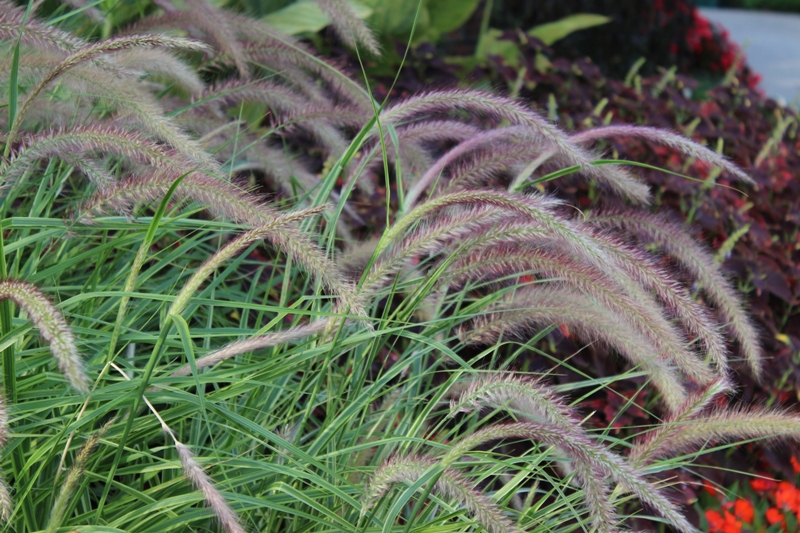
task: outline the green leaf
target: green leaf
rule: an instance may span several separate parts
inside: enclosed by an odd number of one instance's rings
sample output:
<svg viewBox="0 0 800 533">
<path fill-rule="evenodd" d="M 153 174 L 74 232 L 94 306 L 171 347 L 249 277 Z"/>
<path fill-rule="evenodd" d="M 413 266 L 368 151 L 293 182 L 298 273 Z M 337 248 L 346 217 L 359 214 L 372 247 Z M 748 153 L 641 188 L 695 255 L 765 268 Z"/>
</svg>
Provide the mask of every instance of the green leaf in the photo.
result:
<svg viewBox="0 0 800 533">
<path fill-rule="evenodd" d="M 528 31 L 528 35 L 539 39 L 549 46 L 573 33 L 573 32 L 605 24 L 611 21 L 610 17 L 594 14 L 575 14 L 550 23 L 543 24 L 535 27 Z"/>
<path fill-rule="evenodd" d="M 501 30 L 491 28 L 481 36 L 478 43 L 476 53 L 476 57 L 482 61 L 486 59 L 491 55 L 498 55 L 502 57 L 508 65 L 516 67 L 520 64 L 521 52 L 518 47 L 514 42 L 500 39 L 503 33 Z"/>
<path fill-rule="evenodd" d="M 410 36 L 413 28 L 414 34 L 413 42 L 417 43 L 427 35 L 431 18 L 427 0 L 412 1 L 406 0 L 362 0 L 364 4 L 372 8 L 373 12 L 368 21 L 369 26 L 383 39 L 390 37 L 395 37 L 405 41 Z M 417 17 L 418 6 L 419 8 L 419 16 Z M 420 7 L 419 2 L 423 3 Z"/>
<path fill-rule="evenodd" d="M 427 7 L 429 14 L 429 27 L 425 38 L 431 41 L 436 41 L 441 35 L 455 30 L 461 27 L 472 15 L 478 7 L 479 0 L 428 0 Z"/>
<path fill-rule="evenodd" d="M 313 0 L 301 0 L 265 16 L 262 20 L 268 24 L 288 34 L 313 33 L 320 31 L 330 23 L 330 19 Z M 353 11 L 360 19 L 365 19 L 373 14 L 373 10 L 362 3 L 351 0 L 347 0 Z"/>
</svg>

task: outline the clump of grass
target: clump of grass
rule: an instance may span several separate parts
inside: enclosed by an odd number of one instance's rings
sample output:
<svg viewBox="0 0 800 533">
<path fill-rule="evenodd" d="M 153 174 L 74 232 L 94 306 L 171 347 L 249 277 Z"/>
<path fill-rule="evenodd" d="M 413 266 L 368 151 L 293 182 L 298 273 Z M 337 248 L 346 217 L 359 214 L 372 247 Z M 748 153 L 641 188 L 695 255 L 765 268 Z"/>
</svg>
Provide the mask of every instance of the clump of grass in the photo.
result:
<svg viewBox="0 0 800 533">
<path fill-rule="evenodd" d="M 11 409 L 10 430 L 0 408 L 0 440 L 12 442 L 0 463 L 17 500 L 0 484 L 0 515 L 16 530 L 105 527 L 117 529 L 184 530 L 221 526 L 225 531 L 288 530 L 441 529 L 620 531 L 627 525 L 622 493 L 628 493 L 682 533 L 694 530 L 654 472 L 682 466 L 671 456 L 714 439 L 798 438 L 798 417 L 776 410 L 710 409 L 712 400 L 727 389 L 731 348 L 722 332 L 729 331 L 756 374 L 763 360 L 756 332 L 720 268 L 686 230 L 647 212 L 648 185 L 583 146 L 606 136 L 627 135 L 670 145 L 745 179 L 739 170 L 693 142 L 659 130 L 602 128 L 572 137 L 520 103 L 485 91 L 439 90 L 384 105 L 375 104 L 365 89 L 297 40 L 257 20 L 200 2 L 197 7 L 166 1 L 115 36 L 90 43 L 33 17 L 22 26 L 25 11 L 0 0 L 0 37 L 16 42 L 0 92 L 10 100 L 2 166 L 0 298 L 13 301 L 28 317 L 13 318 L 8 303 L 0 302 L 4 386 Z M 482 362 L 466 356 L 480 346 L 505 368 L 514 365 L 507 340 L 534 341 L 563 323 L 585 344 L 603 345 L 626 358 L 632 368 L 616 379 L 645 375 L 665 420 L 627 446 L 586 430 L 581 416 L 554 387 L 514 372 L 479 379 Z M 637 207 L 579 218 L 557 197 L 517 192 L 528 178 L 543 180 L 562 168 L 603 185 Z M 353 186 L 372 186 L 385 158 L 409 172 L 380 176 L 407 188 L 378 237 L 357 242 Z M 375 37 L 337 1 L 320 2 L 344 44 L 377 53 Z M 51 358 L 28 333 L 36 326 L 73 389 L 48 370 Z M 64 478 L 57 458 L 74 453 L 73 434 L 91 434 Z M 653 244 L 686 267 L 681 277 L 667 269 Z M 697 283 L 713 308 L 692 297 L 691 283 Z M 45 500 L 53 503 L 50 517 L 36 511 Z M 213 480 L 194 454 L 213 464 Z M 547 466 L 549 457 L 562 467 L 558 477 Z M 463 390 L 448 412 L 443 400 Z M 105 15 L 108 28 L 119 27 L 112 11 Z M 274 195 L 255 193 L 256 179 Z M 589 378 L 574 388 L 599 386 Z"/>
</svg>

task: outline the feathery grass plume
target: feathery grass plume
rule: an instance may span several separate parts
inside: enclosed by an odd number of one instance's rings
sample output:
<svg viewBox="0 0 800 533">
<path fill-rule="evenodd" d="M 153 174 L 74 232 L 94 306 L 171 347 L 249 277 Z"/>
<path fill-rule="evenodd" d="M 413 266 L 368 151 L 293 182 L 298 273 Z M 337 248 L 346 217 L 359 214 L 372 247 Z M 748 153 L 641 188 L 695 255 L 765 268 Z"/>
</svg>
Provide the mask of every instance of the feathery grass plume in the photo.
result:
<svg viewBox="0 0 800 533">
<path fill-rule="evenodd" d="M 440 497 L 453 499 L 473 516 L 476 522 L 490 533 L 522 533 L 521 529 L 511 521 L 491 499 L 473 487 L 473 483 L 464 478 L 455 470 L 445 468 L 438 476 L 431 490 Z M 429 457 L 412 456 L 394 457 L 377 470 L 366 487 L 362 511 L 362 517 L 379 500 L 386 495 L 395 483 L 413 483 L 431 469 L 437 467 L 437 462 Z"/>
<path fill-rule="evenodd" d="M 512 294 L 489 306 L 484 314 L 459 327 L 457 333 L 462 342 L 469 344 L 490 344 L 496 342 L 500 335 L 507 333 L 517 336 L 522 334 L 530 325 L 549 326 L 555 324 L 566 324 L 574 334 L 588 342 L 599 340 L 616 350 L 634 366 L 638 366 L 647 372 L 670 412 L 678 409 L 686 402 L 687 392 L 675 369 L 669 365 L 641 332 L 585 296 L 565 289 L 551 287 L 545 288 L 528 286 L 519 288 Z"/>
<path fill-rule="evenodd" d="M 329 155 L 340 156 L 346 149 L 348 144 L 343 136 L 331 123 L 320 116 L 309 118 L 302 117 L 302 112 L 308 108 L 308 101 L 296 92 L 284 86 L 266 80 L 256 81 L 229 80 L 208 89 L 201 94 L 198 103 L 193 105 L 191 113 L 199 112 L 217 107 L 231 107 L 245 101 L 261 103 L 269 107 L 275 118 L 273 127 L 291 131 L 295 128 L 306 130 L 327 149 Z M 326 110 L 335 114 L 331 106 L 326 106 Z"/>
<path fill-rule="evenodd" d="M 544 136 L 538 131 L 526 126 L 511 126 L 508 127 L 484 131 L 460 143 L 439 158 L 408 191 L 405 197 L 406 206 L 411 206 L 415 204 L 417 198 L 438 179 L 446 168 L 460 157 L 467 155 L 480 148 L 490 147 L 490 151 L 495 149 L 500 144 L 512 143 L 521 144 L 532 152 L 539 151 L 541 146 L 548 146 L 543 142 Z"/>
<path fill-rule="evenodd" d="M 657 245 L 669 256 L 673 258 L 695 278 L 719 313 L 737 341 L 748 364 L 757 379 L 760 378 L 762 359 L 757 330 L 745 312 L 740 299 L 731 285 L 714 262 L 713 256 L 691 237 L 681 225 L 672 222 L 662 215 L 655 215 L 630 210 L 617 212 L 610 211 L 594 214 L 588 219 L 589 223 L 602 227 L 615 227 L 628 232 L 647 243 Z"/>
<path fill-rule="evenodd" d="M 72 332 L 61 314 L 47 297 L 36 287 L 23 281 L 5 279 L 0 282 L 0 300 L 9 299 L 13 301 L 28 314 L 30 320 L 39 330 L 45 341 L 49 343 L 51 352 L 57 361 L 60 370 L 76 390 L 86 393 L 89 389 L 89 381 L 84 371 L 82 361 Z"/>
<path fill-rule="evenodd" d="M 191 9 L 182 11 L 175 10 L 158 15 L 147 17 L 126 29 L 126 33 L 150 31 L 160 28 L 171 29 L 180 28 L 199 38 L 197 30 L 207 35 L 208 31 L 205 26 L 223 21 L 234 31 L 240 45 L 243 56 L 249 63 L 277 72 L 284 78 L 294 82 L 301 89 L 309 89 L 320 79 L 325 82 L 334 93 L 366 111 L 371 111 L 370 98 L 365 89 L 326 61 L 316 56 L 311 48 L 301 43 L 296 39 L 252 18 L 221 10 L 217 11 L 212 18 L 196 13 Z M 311 79 L 303 74 L 304 69 L 313 74 L 319 79 Z M 216 59 L 224 63 L 225 58 L 219 57 Z"/>
<path fill-rule="evenodd" d="M 4 188 L 10 186 L 18 179 L 36 162 L 43 159 L 65 155 L 73 159 L 92 153 L 112 154 L 130 159 L 135 162 L 161 168 L 176 165 L 175 154 L 165 150 L 156 143 L 133 132 L 117 127 L 101 125 L 86 125 L 72 128 L 22 136 L 20 146 L 12 152 L 12 156 L 9 162 L 0 168 Z"/>
<path fill-rule="evenodd" d="M 3 476 L 0 474 L 0 521 L 7 523 L 10 519 L 13 513 L 14 507 L 13 501 L 10 490 Z"/>
<path fill-rule="evenodd" d="M 179 441 L 170 428 L 161 419 L 162 430 L 171 437 L 178 453 L 179 458 L 185 476 L 197 490 L 202 492 L 206 503 L 211 509 L 222 528 L 226 533 L 247 533 L 240 524 L 238 515 L 230 506 L 220 492 L 215 487 L 211 478 L 196 461 L 190 448 Z"/>
<path fill-rule="evenodd" d="M 196 14 L 192 19 L 195 24 L 204 21 L 202 28 L 220 51 L 232 60 L 241 78 L 246 79 L 250 76 L 246 57 L 237 38 L 235 30 L 224 16 L 220 16 L 220 11 L 212 6 L 205 0 L 199 0 L 192 3 L 189 10 Z"/>
<path fill-rule="evenodd" d="M 27 111 L 43 89 L 65 72 L 79 65 L 102 55 L 131 48 L 152 47 L 159 47 L 167 49 L 181 49 L 189 51 L 204 51 L 208 48 L 202 43 L 186 39 L 161 36 L 133 35 L 135 36 L 119 37 L 105 40 L 78 49 L 52 68 L 27 94 L 10 129 L 6 142 L 8 148 L 16 137 L 23 119 Z"/>
<path fill-rule="evenodd" d="M 697 392 L 693 393 L 679 410 L 673 413 L 653 430 L 645 434 L 635 442 L 628 455 L 632 463 L 636 466 L 645 466 L 659 456 L 664 454 L 674 436 L 681 431 L 681 424 L 690 423 L 699 416 L 702 411 L 706 409 L 713 400 L 732 389 L 732 385 L 727 378 L 720 378 Z"/>
<path fill-rule="evenodd" d="M 545 421 L 554 427 L 569 434 L 575 434 L 578 439 L 586 438 L 584 432 L 580 429 L 581 421 L 554 391 L 539 380 L 518 377 L 510 373 L 477 380 L 456 399 L 451 400 L 450 416 L 454 416 L 456 412 L 466 412 L 486 406 L 507 407 L 535 421 Z M 580 485 L 585 488 L 584 500 L 593 517 L 594 526 L 599 531 L 614 531 L 614 509 L 610 502 L 608 487 L 602 483 L 602 474 L 590 464 L 578 463 L 575 469 Z M 446 466 L 458 457 L 454 454 L 448 453 L 442 464 Z"/>
<path fill-rule="evenodd" d="M 195 364 L 198 371 L 226 360 L 234 356 L 299 340 L 322 333 L 329 328 L 334 320 L 330 318 L 317 320 L 298 326 L 281 331 L 230 343 L 196 360 Z M 170 374 L 170 377 L 181 377 L 191 375 L 191 366 L 187 364 Z"/>
<path fill-rule="evenodd" d="M 395 129 L 400 146 L 396 146 L 387 139 L 386 150 L 388 159 L 399 159 L 402 164 L 406 185 L 413 184 L 418 177 L 434 163 L 434 158 L 424 150 L 432 143 L 451 142 L 462 142 L 480 133 L 481 129 L 473 125 L 455 120 L 432 120 L 416 122 L 405 125 L 398 125 Z M 381 149 L 368 152 L 369 162 L 366 168 L 371 172 L 383 173 L 383 154 Z M 378 147 L 379 142 L 372 143 Z"/>
<path fill-rule="evenodd" d="M 697 533 L 696 529 L 688 522 L 681 512 L 663 493 L 655 484 L 650 481 L 638 470 L 633 467 L 623 458 L 613 453 L 606 448 L 593 442 L 587 437 L 565 432 L 558 427 L 534 422 L 519 422 L 492 425 L 465 436 L 448 451 L 443 461 L 447 462 L 463 455 L 477 446 L 495 440 L 513 438 L 526 438 L 557 447 L 569 455 L 575 462 L 591 465 L 597 472 L 599 482 L 608 479 L 623 485 L 634 493 L 638 499 L 649 505 L 679 531 L 686 533 Z"/>
<path fill-rule="evenodd" d="M 310 88 L 307 84 L 309 78 L 305 71 L 312 75 L 310 79 L 317 79 L 323 82 L 334 98 L 343 100 L 353 107 L 367 111 L 371 109 L 368 96 L 360 85 L 340 72 L 337 68 L 328 62 L 292 45 L 288 45 L 282 41 L 272 40 L 271 41 L 251 43 L 243 47 L 253 63 L 267 68 L 299 88 L 309 96 L 315 93 L 306 91 Z"/>
<path fill-rule="evenodd" d="M 712 401 L 732 388 L 726 379 L 721 379 L 690 397 L 682 408 L 667 419 L 653 431 L 646 434 L 635 443 L 630 453 L 631 460 L 640 465 L 646 465 L 658 457 L 673 455 L 715 440 L 729 441 L 739 439 L 769 439 L 773 438 L 800 441 L 800 417 L 798 413 L 771 408 L 752 408 L 738 407 L 723 409 L 717 409 L 713 407 Z"/>
<path fill-rule="evenodd" d="M 54 533 L 62 524 L 70 499 L 74 496 L 79 480 L 83 476 L 86 463 L 102 437 L 106 432 L 113 421 L 113 419 L 92 435 L 84 444 L 79 451 L 72 467 L 67 474 L 51 510 L 50 517 L 46 531 L 46 533 Z"/>
<path fill-rule="evenodd" d="M 62 31 L 52 26 L 46 25 L 40 22 L 33 17 L 29 17 L 25 24 L 21 40 L 21 44 L 47 48 L 60 51 L 71 52 L 86 45 L 85 41 L 67 32 Z M 8 0 L 0 0 L 0 41 L 8 40 L 9 41 L 18 39 L 24 18 L 25 9 Z"/>
<path fill-rule="evenodd" d="M 456 109 L 509 122 L 515 126 L 526 126 L 539 133 L 569 165 L 577 165 L 590 177 L 607 186 L 619 194 L 637 203 L 649 204 L 650 191 L 648 187 L 640 181 L 632 178 L 629 174 L 621 173 L 612 166 L 593 166 L 594 156 L 573 142 L 555 126 L 531 110 L 524 107 L 515 100 L 480 91 L 466 90 L 453 90 L 449 91 L 434 91 L 410 98 L 381 112 L 381 120 L 385 123 L 397 124 L 411 120 L 420 115 L 448 113 Z"/>
<path fill-rule="evenodd" d="M 259 198 L 231 183 L 196 172 L 188 173 L 175 191 L 175 198 L 182 200 L 190 199 L 203 205 L 214 215 L 254 227 L 272 223 L 277 218 L 281 216 L 280 212 L 261 202 Z M 354 287 L 344 280 L 339 270 L 316 245 L 308 234 L 292 225 L 285 225 L 264 236 L 272 245 L 290 255 L 294 261 L 322 283 L 326 289 L 336 295 L 350 312 L 361 317 L 367 317 L 361 298 L 356 295 Z M 151 202 L 163 197 L 181 173 L 167 169 L 142 176 L 136 176 L 115 183 L 96 192 L 79 210 L 79 219 L 90 223 L 92 215 L 110 210 L 128 214 L 135 205 Z"/>
<path fill-rule="evenodd" d="M 704 161 L 725 171 L 743 182 L 750 184 L 755 184 L 752 178 L 722 155 L 701 145 L 690 139 L 666 130 L 650 127 L 629 125 L 625 124 L 597 127 L 569 136 L 574 142 L 585 144 L 607 138 L 620 137 L 641 139 L 651 143 L 664 145 L 677 151 L 687 157 Z"/>
<path fill-rule="evenodd" d="M 361 46 L 375 56 L 380 56 L 380 45 L 370 29 L 366 25 L 363 20 L 356 16 L 346 0 L 316 0 L 316 2 L 331 21 L 331 25 L 337 35 L 345 45 L 354 49 Z"/>
<path fill-rule="evenodd" d="M 613 278 L 617 270 L 609 262 L 606 253 L 598 247 L 584 227 L 556 213 L 552 208 L 562 203 L 553 197 L 535 194 L 527 195 L 509 193 L 501 190 L 492 190 L 476 189 L 445 194 L 435 197 L 416 207 L 401 218 L 387 231 L 376 252 L 381 253 L 416 221 L 433 214 L 447 207 L 463 205 L 477 205 L 493 207 L 511 214 L 521 215 L 531 224 L 550 233 L 550 240 L 554 245 L 569 251 L 584 261 L 597 267 Z"/>
<path fill-rule="evenodd" d="M 635 285 L 619 283 L 591 265 L 577 261 L 573 256 L 554 249 L 534 248 L 529 245 L 507 244 L 488 247 L 480 247 L 457 260 L 445 276 L 451 278 L 458 284 L 465 280 L 492 279 L 516 273 L 534 271 L 545 278 L 547 284 L 555 284 L 584 294 L 646 336 L 652 346 L 658 350 L 661 356 L 674 361 L 678 368 L 694 379 L 704 383 L 712 380 L 711 370 L 687 346 L 685 340 L 675 326 L 666 319 L 654 299 Z"/>
<path fill-rule="evenodd" d="M 127 69 L 140 73 L 144 73 L 168 80 L 182 88 L 191 96 L 201 95 L 204 90 L 204 83 L 193 68 L 167 51 L 155 48 L 148 49 L 134 48 L 116 53 L 114 57 L 118 64 Z"/>
<path fill-rule="evenodd" d="M 246 232 L 238 236 L 216 252 L 199 267 L 195 271 L 175 298 L 168 312 L 169 315 L 180 315 L 207 277 L 211 275 L 221 264 L 240 253 L 252 244 L 268 237 L 285 226 L 322 213 L 330 207 L 326 205 L 322 205 L 282 214 L 270 221 Z"/>
<path fill-rule="evenodd" d="M 371 294 L 379 289 L 388 281 L 390 277 L 398 272 L 408 260 L 415 256 L 439 251 L 444 243 L 469 235 L 473 235 L 481 227 L 481 223 L 496 219 L 498 215 L 497 210 L 483 206 L 480 206 L 452 213 L 441 214 L 430 221 L 424 222 L 406 237 L 394 245 L 390 244 L 381 250 L 385 252 L 389 246 L 389 253 L 375 252 L 376 246 L 370 251 L 370 255 L 375 254 L 376 259 L 370 270 L 363 278 L 360 290 L 367 294 Z"/>
<path fill-rule="evenodd" d="M 707 308 L 692 300 L 687 290 L 677 282 L 671 274 L 655 262 L 653 256 L 641 250 L 627 245 L 604 232 L 595 231 L 593 233 L 597 244 L 603 248 L 612 262 L 632 280 L 647 290 L 652 291 L 669 311 L 678 318 L 690 334 L 701 341 L 704 351 L 714 363 L 719 374 L 724 375 L 728 369 L 728 352 L 725 340 L 722 335 L 720 325 L 716 323 Z"/>
</svg>

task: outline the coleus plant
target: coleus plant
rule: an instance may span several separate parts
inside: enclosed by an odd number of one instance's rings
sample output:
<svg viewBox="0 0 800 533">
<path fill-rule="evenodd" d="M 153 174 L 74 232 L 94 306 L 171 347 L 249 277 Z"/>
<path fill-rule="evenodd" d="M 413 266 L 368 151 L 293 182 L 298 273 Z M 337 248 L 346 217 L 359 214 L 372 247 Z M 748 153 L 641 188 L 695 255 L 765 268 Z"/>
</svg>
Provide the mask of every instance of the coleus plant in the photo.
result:
<svg viewBox="0 0 800 533">
<path fill-rule="evenodd" d="M 679 531 L 695 531 L 655 475 L 663 458 L 717 440 L 799 436 L 800 418 L 777 410 L 713 409 L 713 400 L 729 391 L 729 338 L 739 342 L 756 377 L 764 361 L 757 334 L 733 289 L 708 254 L 682 228 L 646 212 L 650 188 L 622 165 L 607 163 L 585 145 L 604 138 L 625 135 L 664 145 L 719 168 L 734 180 L 751 178 L 713 151 L 671 132 L 631 126 L 601 128 L 570 136 L 516 100 L 477 90 L 429 91 L 384 104 L 301 43 L 259 22 L 200 1 L 184 7 L 167 1 L 119 35 L 90 44 L 2 0 L 3 87 L 10 111 L 4 119 L 3 210 L 13 226 L 5 246 L 17 255 L 12 272 L 31 274 L 32 280 L 11 280 L 4 261 L 0 297 L 15 302 L 39 331 L 75 392 L 45 377 L 47 362 L 18 366 L 14 349 L 29 350 L 28 328 L 2 307 L 4 388 L 19 414 L 11 426 L 1 417 L 3 439 L 12 444 L 5 470 L 18 499 L 0 490 L 3 517 L 19 529 L 126 527 L 159 519 L 158 527 L 200 527 L 214 516 L 224 530 L 394 527 L 402 522 L 475 524 L 492 531 L 583 527 L 605 533 L 625 528 L 621 505 L 633 496 Z M 511 337 L 527 338 L 563 323 L 587 343 L 604 343 L 647 377 L 659 394 L 664 421 L 621 450 L 584 429 L 581 419 L 546 382 L 510 372 L 482 378 L 459 354 L 471 345 L 493 346 Z M 566 477 L 558 488 L 568 506 L 538 516 L 531 507 L 536 475 L 472 459 L 520 439 L 553 447 Z M 629 207 L 583 218 L 555 196 L 529 191 L 536 185 L 570 173 L 628 201 Z M 392 219 L 377 239 L 357 241 L 352 236 L 360 218 L 349 202 L 355 191 L 376 189 L 383 179 L 397 190 Z M 230 275 L 264 239 L 270 244 L 271 282 L 263 302 L 254 299 L 257 275 L 245 302 L 212 300 L 211 311 L 202 310 L 210 293 L 238 294 Z M 713 307 L 702 304 L 662 263 L 651 247 L 628 245 L 630 234 L 677 260 Z M 266 201 L 241 180 L 257 172 L 297 208 L 288 211 Z M 445 385 L 431 380 L 425 356 L 436 351 L 463 366 Z M 257 320 L 241 317 L 236 335 L 214 324 L 231 322 L 213 309 L 234 304 L 261 313 Z M 333 19 L 356 46 L 374 46 L 369 30 L 355 18 Z M 17 228 L 43 221 L 63 243 L 59 251 Z M 150 221 L 135 254 L 113 243 L 143 220 Z M 370 363 L 389 346 L 402 350 L 406 360 L 371 371 Z M 30 243 L 60 259 L 46 269 L 19 251 Z M 69 320 L 78 321 L 95 352 L 82 361 Z M 58 309 L 53 292 L 74 302 L 98 299 L 72 316 Z M 217 477 L 206 472 L 196 454 L 207 447 L 220 457 Z M 509 409 L 518 419 L 509 423 L 480 415 L 482 408 Z M 199 497 L 165 471 L 173 456 Z M 29 400 L 45 390 L 65 395 L 55 408 Z M 104 254 L 91 275 L 71 271 L 98 252 Z M 397 515 L 419 489 L 424 503 L 402 518 Z M 49 517 L 32 512 L 45 485 Z M 274 358 L 248 365 L 246 374 L 239 366 L 268 348 Z M 156 239 L 163 224 L 181 253 Z M 391 488 L 406 483 L 401 500 L 387 506 Z M 451 397 L 451 423 L 435 408 Z M 37 289 L 31 281 L 53 279 L 54 292 Z M 246 428 L 246 439 L 231 438 L 228 426 Z M 179 515 L 202 500 L 209 510 Z M 200 64 L 199 74 L 169 50 Z M 59 421 L 53 434 L 40 410 Z M 92 434 L 76 452 L 75 434 Z M 217 336 L 244 337 L 212 347 Z M 70 456 L 73 466 L 62 480 L 60 470 Z M 42 466 L 32 475 L 24 465 L 36 461 Z M 536 448 L 535 461 L 548 457 L 545 448 Z"/>
</svg>

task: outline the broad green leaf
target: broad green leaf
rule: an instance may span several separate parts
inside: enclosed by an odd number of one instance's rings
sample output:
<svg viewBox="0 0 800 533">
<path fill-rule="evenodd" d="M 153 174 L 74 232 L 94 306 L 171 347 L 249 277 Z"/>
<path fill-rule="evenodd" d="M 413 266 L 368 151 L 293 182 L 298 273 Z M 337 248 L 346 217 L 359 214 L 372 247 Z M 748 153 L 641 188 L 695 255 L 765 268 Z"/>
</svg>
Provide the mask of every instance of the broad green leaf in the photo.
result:
<svg viewBox="0 0 800 533">
<path fill-rule="evenodd" d="M 479 0 L 428 0 L 427 7 L 430 22 L 426 38 L 432 41 L 437 40 L 441 35 L 455 30 L 462 26 L 471 16 L 478 7 Z"/>
<path fill-rule="evenodd" d="M 611 21 L 611 17 L 595 14 L 588 14 L 585 13 L 572 15 L 550 23 L 539 25 L 528 31 L 528 34 L 539 39 L 549 46 L 573 33 L 573 32 L 605 24 Z"/>
<path fill-rule="evenodd" d="M 362 0 L 362 2 L 371 8 L 373 12 L 368 21 L 368 25 L 382 38 L 391 37 L 402 39 L 407 39 L 413 30 L 415 35 L 414 42 L 419 42 L 427 33 L 430 23 L 430 14 L 427 0 L 420 0 L 423 4 L 419 10 L 419 14 L 417 18 L 418 4 L 417 0 Z"/>
<path fill-rule="evenodd" d="M 262 20 L 272 26 L 288 34 L 313 33 L 320 31 L 330 23 L 330 19 L 320 8 L 317 3 L 311 0 L 300 0 L 265 16 Z M 360 18 L 365 19 L 373 15 L 373 10 L 363 4 L 352 0 L 347 0 L 353 11 Z"/>
</svg>

